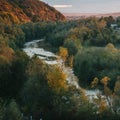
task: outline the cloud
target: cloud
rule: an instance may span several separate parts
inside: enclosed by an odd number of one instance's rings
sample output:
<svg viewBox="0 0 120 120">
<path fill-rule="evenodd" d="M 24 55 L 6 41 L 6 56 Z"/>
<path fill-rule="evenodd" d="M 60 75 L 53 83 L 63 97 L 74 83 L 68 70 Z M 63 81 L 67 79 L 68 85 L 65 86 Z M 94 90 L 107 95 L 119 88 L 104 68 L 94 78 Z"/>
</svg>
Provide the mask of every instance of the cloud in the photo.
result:
<svg viewBox="0 0 120 120">
<path fill-rule="evenodd" d="M 73 6 L 71 5 L 53 5 L 53 7 L 58 8 L 69 8 Z"/>
</svg>

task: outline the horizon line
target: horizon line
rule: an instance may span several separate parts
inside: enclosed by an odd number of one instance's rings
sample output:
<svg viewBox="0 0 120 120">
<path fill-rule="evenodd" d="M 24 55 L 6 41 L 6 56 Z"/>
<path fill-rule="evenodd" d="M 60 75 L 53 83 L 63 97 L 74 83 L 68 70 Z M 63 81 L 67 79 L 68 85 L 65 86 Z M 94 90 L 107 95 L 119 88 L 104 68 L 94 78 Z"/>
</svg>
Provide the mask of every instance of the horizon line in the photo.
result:
<svg viewBox="0 0 120 120">
<path fill-rule="evenodd" d="M 64 12 L 61 14 L 68 15 L 66 14 L 75 16 L 78 15 L 109 15 L 114 14 L 112 15 L 119 14 L 120 14 L 120 12 L 115 12 L 103 13 L 86 13 L 82 12 L 84 13 L 80 12 L 76 13 L 78 12 L 74 13 L 76 12 Z"/>
</svg>

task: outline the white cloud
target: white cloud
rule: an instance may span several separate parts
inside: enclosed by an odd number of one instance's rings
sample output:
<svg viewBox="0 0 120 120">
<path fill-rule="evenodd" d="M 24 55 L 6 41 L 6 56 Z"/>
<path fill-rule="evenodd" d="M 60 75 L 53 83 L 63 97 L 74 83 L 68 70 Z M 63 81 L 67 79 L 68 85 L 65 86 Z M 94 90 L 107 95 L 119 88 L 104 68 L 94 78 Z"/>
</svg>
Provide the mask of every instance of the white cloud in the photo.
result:
<svg viewBox="0 0 120 120">
<path fill-rule="evenodd" d="M 69 8 L 73 6 L 71 5 L 53 5 L 53 7 L 58 8 Z"/>
</svg>

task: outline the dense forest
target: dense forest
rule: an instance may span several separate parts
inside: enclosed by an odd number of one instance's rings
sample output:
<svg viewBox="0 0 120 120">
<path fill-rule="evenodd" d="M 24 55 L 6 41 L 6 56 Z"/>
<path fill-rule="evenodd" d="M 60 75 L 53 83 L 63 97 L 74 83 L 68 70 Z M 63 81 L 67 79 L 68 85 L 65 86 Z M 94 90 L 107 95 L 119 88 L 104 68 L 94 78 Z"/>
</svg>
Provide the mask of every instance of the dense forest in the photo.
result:
<svg viewBox="0 0 120 120">
<path fill-rule="evenodd" d="M 119 120 L 120 116 L 119 110 L 120 106 L 120 48 L 119 50 L 120 42 L 120 30 L 117 28 L 111 27 L 112 24 L 120 25 L 120 19 L 119 17 L 115 19 L 111 17 L 104 17 L 99 18 L 91 17 L 78 20 L 71 21 L 47 22 L 43 21 L 34 23 L 32 22 L 20 24 L 14 24 L 8 25 L 0 22 L 0 90 L 0 120 L 29 120 L 31 115 L 35 120 L 39 120 L 41 118 L 44 120 L 81 120 L 79 119 L 88 120 Z M 41 38 L 45 39 L 43 47 L 61 56 L 67 66 L 73 68 L 75 74 L 79 79 L 79 84 L 85 89 L 98 89 L 102 91 L 102 93 L 97 95 L 97 98 L 92 99 L 95 102 L 91 102 L 89 98 L 85 94 L 84 90 L 75 88 L 74 86 L 68 86 L 66 80 L 66 76 L 59 66 L 53 65 L 49 65 L 37 57 L 36 55 L 31 58 L 21 49 L 24 47 L 25 42 Z M 104 94 L 105 98 L 102 97 Z"/>
</svg>

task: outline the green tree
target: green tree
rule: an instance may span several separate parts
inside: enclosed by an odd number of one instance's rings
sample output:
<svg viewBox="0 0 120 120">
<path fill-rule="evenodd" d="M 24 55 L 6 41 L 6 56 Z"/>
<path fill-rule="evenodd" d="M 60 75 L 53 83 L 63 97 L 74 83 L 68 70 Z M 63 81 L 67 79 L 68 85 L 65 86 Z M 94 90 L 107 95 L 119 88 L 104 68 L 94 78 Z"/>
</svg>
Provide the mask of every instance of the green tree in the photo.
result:
<svg viewBox="0 0 120 120">
<path fill-rule="evenodd" d="M 68 52 L 70 56 L 73 55 L 75 55 L 81 47 L 80 43 L 78 43 L 78 40 L 69 40 L 69 39 L 65 41 L 64 46 L 64 47 L 68 49 Z"/>
<path fill-rule="evenodd" d="M 15 101 L 16 100 L 11 100 L 9 104 L 6 106 L 5 111 L 3 115 L 3 119 L 1 120 L 8 120 L 6 119 L 13 120 L 22 120 L 22 118 L 21 113 L 17 104 Z"/>
<path fill-rule="evenodd" d="M 47 65 L 38 58 L 37 57 L 33 57 L 29 63 L 28 66 L 27 71 L 28 79 L 25 83 L 22 91 L 21 92 L 21 97 L 23 105 L 23 111 L 29 113 L 33 114 L 38 113 L 40 114 L 41 112 L 44 113 L 46 109 L 48 112 L 52 106 L 52 99 L 53 93 L 48 84 L 47 83 L 47 78 L 46 74 L 48 70 L 49 70 Z"/>
<path fill-rule="evenodd" d="M 74 61 L 74 70 L 76 75 L 80 78 L 80 82 L 88 84 L 92 83 L 91 82 L 96 76 L 101 79 L 103 76 L 107 76 L 111 78 L 111 80 L 108 85 L 111 88 L 109 89 L 113 89 L 114 88 L 115 80 L 116 82 L 116 77 L 119 76 L 119 67 L 120 65 L 118 61 L 119 61 L 119 53 L 117 49 L 115 48 L 110 48 L 104 47 L 106 48 L 100 48 L 92 47 L 90 48 L 86 48 L 82 49 L 79 53 L 76 54 Z"/>
<path fill-rule="evenodd" d="M 120 94 L 120 78 L 118 76 L 118 79 L 115 84 L 114 90 L 115 94 L 119 96 Z"/>
</svg>

